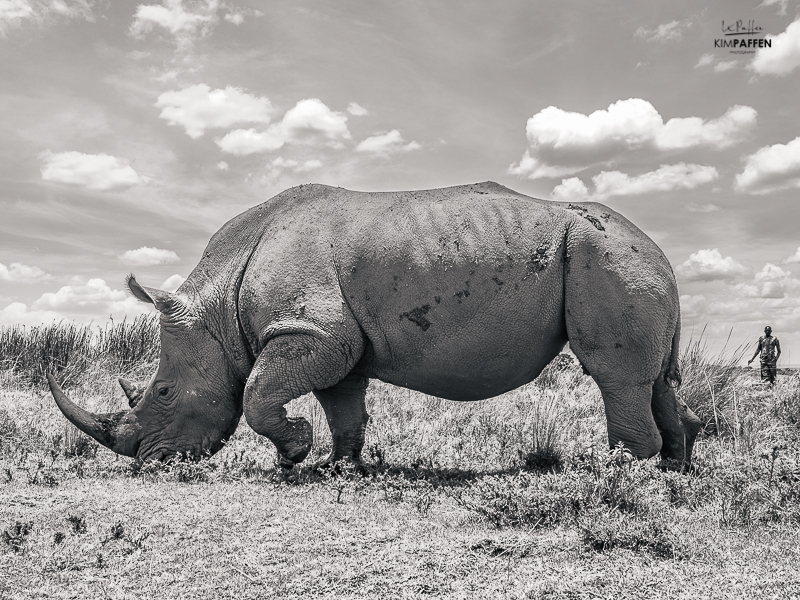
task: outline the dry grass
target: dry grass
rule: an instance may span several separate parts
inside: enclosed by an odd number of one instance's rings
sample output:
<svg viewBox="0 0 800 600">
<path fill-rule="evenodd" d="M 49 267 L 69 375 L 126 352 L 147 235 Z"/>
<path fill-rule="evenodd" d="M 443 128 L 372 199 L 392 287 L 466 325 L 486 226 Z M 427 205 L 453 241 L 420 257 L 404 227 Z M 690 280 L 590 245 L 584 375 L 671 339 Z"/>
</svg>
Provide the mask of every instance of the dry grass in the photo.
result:
<svg viewBox="0 0 800 600">
<path fill-rule="evenodd" d="M 288 474 L 275 467 L 275 449 L 243 423 L 223 451 L 202 464 L 141 464 L 113 455 L 67 425 L 44 388 L 19 368 L 0 370 L 0 598 L 273 598 L 510 598 L 789 597 L 800 594 L 796 542 L 800 527 L 800 377 L 783 375 L 776 389 L 761 388 L 753 370 L 737 369 L 730 355 L 710 357 L 700 348 L 690 346 L 683 359 L 684 397 L 704 418 L 706 427 L 697 443 L 694 471 L 684 474 L 659 470 L 656 460 L 635 461 L 620 447 L 608 453 L 601 397 L 594 383 L 565 358 L 549 368 L 538 381 L 494 400 L 456 404 L 372 381 L 368 396 L 370 423 L 365 453 L 368 474 L 345 468 L 338 477 L 303 466 Z M 112 410 L 126 406 L 114 380 L 121 363 L 87 364 L 74 372 L 72 396 L 93 409 Z M 328 452 L 330 440 L 323 413 L 312 396 L 293 401 L 289 412 L 306 415 L 316 428 L 311 462 Z M 139 380 L 151 366 L 146 361 L 127 366 Z"/>
</svg>

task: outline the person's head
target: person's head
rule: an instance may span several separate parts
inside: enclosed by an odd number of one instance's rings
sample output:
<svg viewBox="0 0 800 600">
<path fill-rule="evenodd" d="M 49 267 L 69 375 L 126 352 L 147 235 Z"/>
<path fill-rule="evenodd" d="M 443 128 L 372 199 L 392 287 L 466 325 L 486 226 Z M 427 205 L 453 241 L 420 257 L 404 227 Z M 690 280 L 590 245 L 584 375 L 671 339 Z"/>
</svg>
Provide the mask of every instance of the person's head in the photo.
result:
<svg viewBox="0 0 800 600">
<path fill-rule="evenodd" d="M 764 329 L 765 335 L 770 336 L 772 332 L 772 328 L 770 326 L 766 326 Z"/>
</svg>

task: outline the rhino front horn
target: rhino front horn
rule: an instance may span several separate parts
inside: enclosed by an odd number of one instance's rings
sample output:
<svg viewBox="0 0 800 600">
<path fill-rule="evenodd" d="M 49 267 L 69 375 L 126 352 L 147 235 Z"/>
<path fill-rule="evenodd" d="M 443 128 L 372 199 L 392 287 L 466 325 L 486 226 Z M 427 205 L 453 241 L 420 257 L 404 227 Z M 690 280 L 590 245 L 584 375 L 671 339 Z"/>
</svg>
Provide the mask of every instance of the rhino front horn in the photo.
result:
<svg viewBox="0 0 800 600">
<path fill-rule="evenodd" d="M 59 408 L 66 418 L 80 430 L 93 438 L 101 444 L 119 454 L 134 457 L 138 448 L 138 428 L 135 417 L 131 413 L 124 411 L 116 413 L 94 414 L 79 407 L 66 396 L 50 372 L 46 373 L 51 392 Z"/>
</svg>

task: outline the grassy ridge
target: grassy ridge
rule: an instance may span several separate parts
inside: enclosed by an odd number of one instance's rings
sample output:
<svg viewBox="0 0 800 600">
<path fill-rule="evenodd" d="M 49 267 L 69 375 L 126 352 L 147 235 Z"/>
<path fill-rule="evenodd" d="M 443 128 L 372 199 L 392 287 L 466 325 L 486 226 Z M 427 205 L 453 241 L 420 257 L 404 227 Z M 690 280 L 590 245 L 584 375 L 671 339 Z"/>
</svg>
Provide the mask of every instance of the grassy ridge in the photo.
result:
<svg viewBox="0 0 800 600">
<path fill-rule="evenodd" d="M 276 468 L 274 447 L 242 423 L 224 450 L 201 464 L 142 464 L 112 455 L 66 423 L 42 385 L 34 358 L 49 350 L 69 376 L 73 398 L 93 410 L 123 409 L 127 403 L 114 381 L 116 375 L 149 376 L 158 347 L 152 336 L 148 353 L 143 350 L 148 325 L 138 322 L 116 325 L 102 353 L 95 329 L 88 340 L 77 328 L 26 336 L 1 330 L 0 357 L 0 501 L 0 598 L 50 597 L 67 589 L 66 597 L 277 597 L 628 598 L 653 597 L 732 597 L 800 594 L 795 551 L 800 519 L 800 377 L 783 375 L 776 389 L 761 388 L 754 371 L 738 368 L 736 355 L 709 356 L 701 344 L 690 342 L 683 359 L 684 384 L 679 393 L 704 421 L 692 473 L 663 472 L 655 460 L 636 461 L 620 448 L 608 453 L 602 402 L 596 385 L 564 354 L 535 382 L 495 399 L 472 403 L 453 403 L 373 381 L 368 392 L 367 474 L 346 468 L 337 478 L 304 466 L 288 473 Z M 311 395 L 290 403 L 289 413 L 306 415 L 316 429 L 311 463 L 331 448 L 324 413 Z M 113 348 L 142 339 L 139 361 L 113 358 Z"/>
</svg>

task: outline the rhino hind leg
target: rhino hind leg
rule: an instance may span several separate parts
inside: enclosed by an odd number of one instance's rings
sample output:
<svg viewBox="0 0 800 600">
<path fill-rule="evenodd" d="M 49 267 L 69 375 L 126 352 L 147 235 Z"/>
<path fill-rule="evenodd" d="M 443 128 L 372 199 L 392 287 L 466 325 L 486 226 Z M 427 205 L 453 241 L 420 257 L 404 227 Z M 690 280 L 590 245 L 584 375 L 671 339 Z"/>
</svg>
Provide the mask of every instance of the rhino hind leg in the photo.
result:
<svg viewBox="0 0 800 600">
<path fill-rule="evenodd" d="M 366 409 L 365 398 L 368 382 L 367 378 L 354 374 L 350 374 L 334 386 L 321 390 L 315 390 L 314 393 L 323 408 L 332 436 L 332 449 L 328 457 L 320 463 L 325 466 L 332 465 L 341 460 L 348 459 L 357 463 L 361 463 L 361 454 L 365 441 L 365 432 L 369 417 Z"/>
<path fill-rule="evenodd" d="M 294 333 L 276 336 L 269 341 L 257 359 L 246 385 L 244 396 L 244 413 L 250 427 L 273 442 L 278 452 L 280 466 L 289 468 L 305 459 L 311 449 L 313 438 L 312 427 L 305 418 L 287 418 L 285 405 L 292 400 L 315 390 L 329 388 L 343 380 L 360 356 L 360 352 L 345 352 L 342 348 L 359 349 L 362 345 L 360 336 L 342 343 L 335 337 L 316 333 Z"/>
<path fill-rule="evenodd" d="M 652 398 L 652 411 L 663 441 L 661 456 L 665 461 L 674 461 L 682 467 L 689 467 L 695 439 L 701 427 L 701 423 L 699 419 L 688 407 L 684 402 L 677 397 L 674 390 L 667 381 L 665 377 L 661 376 L 654 382 Z"/>
</svg>

